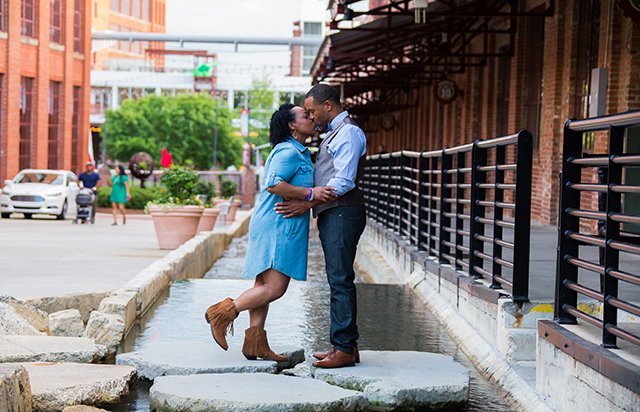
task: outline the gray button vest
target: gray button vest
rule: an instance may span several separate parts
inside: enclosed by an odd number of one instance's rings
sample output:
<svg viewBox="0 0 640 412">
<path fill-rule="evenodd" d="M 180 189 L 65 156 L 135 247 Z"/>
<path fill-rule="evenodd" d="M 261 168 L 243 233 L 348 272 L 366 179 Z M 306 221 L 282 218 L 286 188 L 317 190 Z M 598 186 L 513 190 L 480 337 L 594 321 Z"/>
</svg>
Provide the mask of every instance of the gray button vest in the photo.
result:
<svg viewBox="0 0 640 412">
<path fill-rule="evenodd" d="M 314 173 L 315 186 L 325 186 L 336 174 L 333 162 L 333 157 L 327 152 L 327 147 L 331 140 L 335 137 L 345 124 L 350 124 L 358 126 L 354 119 L 347 116 L 332 130 L 328 133 L 321 143 L 319 149 L 316 160 L 316 165 Z M 313 216 L 316 217 L 325 210 L 337 207 L 344 207 L 361 205 L 365 205 L 365 199 L 358 185 L 364 173 L 365 155 L 359 158 L 356 178 L 355 183 L 355 187 L 335 201 L 317 206 L 313 210 Z"/>
</svg>

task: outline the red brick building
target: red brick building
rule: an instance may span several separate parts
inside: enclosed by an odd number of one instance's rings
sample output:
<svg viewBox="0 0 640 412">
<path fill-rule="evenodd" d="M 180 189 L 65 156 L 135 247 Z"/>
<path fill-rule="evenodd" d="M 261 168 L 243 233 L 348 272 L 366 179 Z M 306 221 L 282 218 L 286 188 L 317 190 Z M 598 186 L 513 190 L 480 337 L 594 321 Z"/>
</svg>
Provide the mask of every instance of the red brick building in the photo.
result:
<svg viewBox="0 0 640 412">
<path fill-rule="evenodd" d="M 588 117 L 594 69 L 601 69 L 608 86 L 601 91 L 606 94 L 605 115 L 640 109 L 640 11 L 637 0 L 583 0 L 469 1 L 458 7 L 451 7 L 452 2 L 433 1 L 417 23 L 413 2 L 397 0 L 390 9 L 388 1 L 371 2 L 370 13 L 354 15 L 364 23 L 351 30 L 342 29 L 325 41 L 312 69 L 314 81 L 328 81 L 342 91 L 352 112 L 367 134 L 369 152 L 408 150 L 434 150 L 515 133 L 526 127 L 534 134 L 534 150 L 532 218 L 547 225 L 556 222 L 558 203 L 558 175 L 561 166 L 563 125 L 567 119 Z M 604 132 L 584 140 L 584 151 L 599 153 L 606 151 L 608 135 Z M 336 29 L 345 9 L 352 1 L 329 1 L 335 17 L 332 26 Z M 446 102 L 436 96 L 439 89 L 445 93 L 454 92 L 454 98 Z"/>
<path fill-rule="evenodd" d="M 88 8 L 91 3 L 79 0 L 1 0 L 0 8 L 0 179 L 11 179 L 23 168 L 40 168 L 67 169 L 76 172 L 88 158 L 87 149 L 89 130 L 89 83 L 91 38 L 90 34 L 91 16 Z"/>
</svg>

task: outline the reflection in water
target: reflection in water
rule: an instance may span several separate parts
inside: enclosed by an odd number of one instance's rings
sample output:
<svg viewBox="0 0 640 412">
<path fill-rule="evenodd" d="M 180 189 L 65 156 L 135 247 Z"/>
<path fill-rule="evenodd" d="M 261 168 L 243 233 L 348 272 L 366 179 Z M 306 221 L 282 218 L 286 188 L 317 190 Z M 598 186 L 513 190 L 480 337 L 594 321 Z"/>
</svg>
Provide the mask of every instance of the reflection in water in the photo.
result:
<svg viewBox="0 0 640 412">
<path fill-rule="evenodd" d="M 424 351 L 448 354 L 471 371 L 471 379 L 469 411 L 507 411 L 511 410 L 488 382 L 483 379 L 422 302 L 407 286 L 366 284 L 368 277 L 358 274 L 358 323 L 360 336 L 359 345 L 361 350 Z M 123 350 L 128 352 L 143 347 L 147 342 L 184 340 L 211 341 L 208 325 L 203 321 L 203 313 L 209 305 L 230 296 L 234 298 L 252 285 L 252 281 L 239 279 L 246 249 L 246 238 L 235 240 L 224 255 L 202 279 L 177 281 L 142 321 L 140 327 L 131 333 Z M 288 372 L 301 376 L 308 376 L 312 352 L 329 349 L 329 290 L 324 274 L 324 259 L 316 231 L 311 231 L 308 282 L 292 281 L 289 289 L 283 298 L 271 304 L 266 326 L 271 346 L 296 345 L 304 348 L 309 361 Z M 110 411 L 148 411 L 148 383 L 141 383 L 139 389 L 131 395 L 125 404 L 105 406 Z M 236 335 L 228 339 L 231 345 L 241 346 L 249 315 L 242 313 L 235 322 Z"/>
</svg>

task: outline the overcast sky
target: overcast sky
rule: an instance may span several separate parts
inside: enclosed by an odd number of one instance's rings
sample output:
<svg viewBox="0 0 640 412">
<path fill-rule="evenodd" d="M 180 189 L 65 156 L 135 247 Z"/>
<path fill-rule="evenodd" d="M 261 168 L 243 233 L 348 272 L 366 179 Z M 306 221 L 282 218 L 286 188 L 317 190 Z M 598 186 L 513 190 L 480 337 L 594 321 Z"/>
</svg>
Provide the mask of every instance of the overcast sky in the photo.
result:
<svg viewBox="0 0 640 412">
<path fill-rule="evenodd" d="M 301 19 L 301 0 L 167 0 L 166 17 L 166 34 L 187 34 L 249 37 L 293 37 L 293 22 Z M 259 46 L 239 45 L 239 53 L 233 52 L 233 45 L 194 43 L 187 43 L 184 48 L 193 49 L 206 49 L 218 54 L 219 66 L 219 75 L 223 75 L 227 72 L 257 76 L 264 74 L 289 73 L 290 53 L 288 46 Z M 167 57 L 166 66 L 192 66 L 193 57 L 183 58 Z M 177 49 L 180 45 L 167 43 L 167 49 Z M 315 0 L 327 4 L 328 0 Z"/>
</svg>

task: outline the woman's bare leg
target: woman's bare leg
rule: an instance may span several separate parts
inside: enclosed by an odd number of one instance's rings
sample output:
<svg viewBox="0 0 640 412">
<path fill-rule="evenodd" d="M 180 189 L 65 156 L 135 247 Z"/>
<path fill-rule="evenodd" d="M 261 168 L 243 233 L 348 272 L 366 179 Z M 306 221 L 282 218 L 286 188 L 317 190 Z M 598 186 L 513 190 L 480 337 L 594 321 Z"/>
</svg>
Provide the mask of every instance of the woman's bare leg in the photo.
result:
<svg viewBox="0 0 640 412">
<path fill-rule="evenodd" d="M 117 225 L 117 206 L 116 202 L 112 202 L 112 211 L 114 222 L 114 223 L 112 224 Z"/>
<path fill-rule="evenodd" d="M 125 208 L 123 203 L 119 203 L 121 204 L 118 204 L 120 210 L 123 218 L 123 225 L 126 224 Z"/>
<path fill-rule="evenodd" d="M 289 277 L 274 269 L 269 269 L 256 277 L 255 286 L 243 293 L 233 302 L 238 313 L 245 310 L 249 310 L 250 318 L 250 327 L 259 326 L 263 328 L 267 315 L 269 303 L 274 301 L 283 296 L 287 289 L 290 279 Z"/>
</svg>

